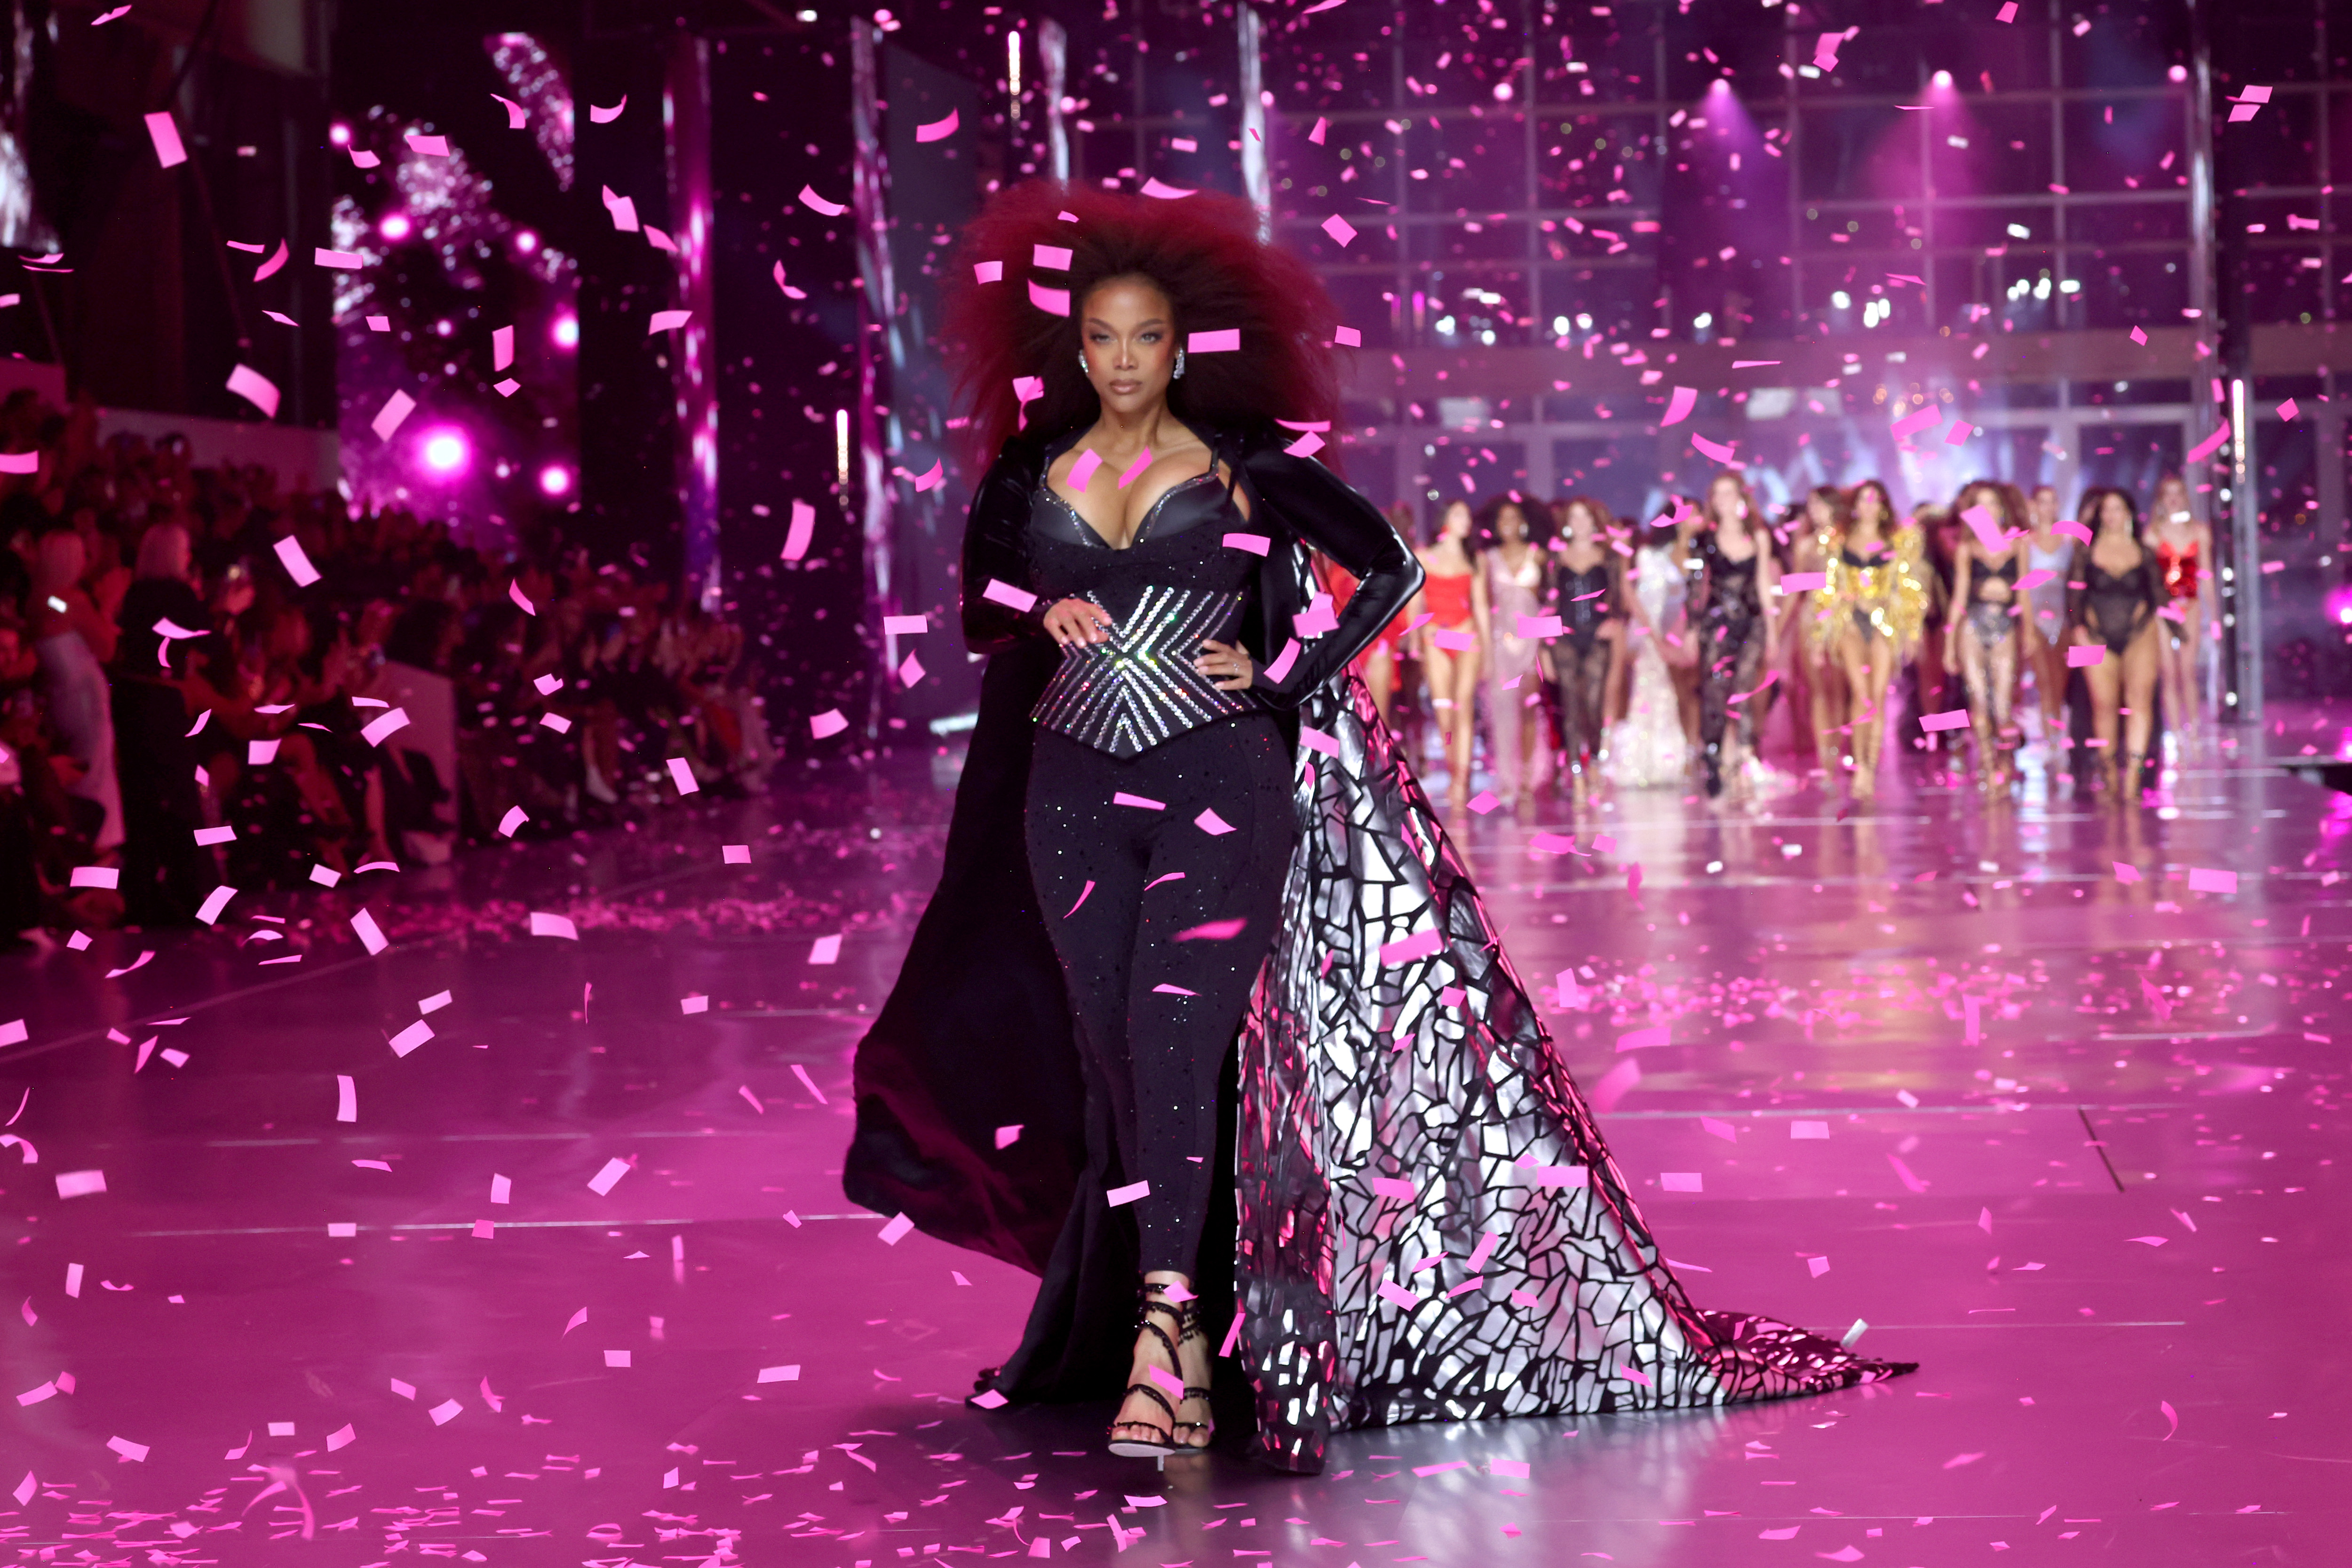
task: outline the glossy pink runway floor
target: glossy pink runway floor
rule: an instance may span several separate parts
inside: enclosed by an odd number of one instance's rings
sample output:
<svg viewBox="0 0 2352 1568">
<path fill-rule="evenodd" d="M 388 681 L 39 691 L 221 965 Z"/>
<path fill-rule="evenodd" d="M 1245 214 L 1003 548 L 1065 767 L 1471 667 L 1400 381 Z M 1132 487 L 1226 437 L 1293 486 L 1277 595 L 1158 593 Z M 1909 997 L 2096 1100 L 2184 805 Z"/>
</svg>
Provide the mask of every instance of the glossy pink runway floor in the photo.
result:
<svg viewBox="0 0 2352 1568">
<path fill-rule="evenodd" d="M 1321 1478 L 1278 1478 L 1226 1451 L 1157 1470 L 1100 1451 L 1107 1406 L 975 1412 L 960 1396 L 1017 1338 L 1028 1279 L 916 1234 L 890 1246 L 838 1193 L 849 1050 L 889 982 L 937 866 L 947 795 L 919 772 L 810 784 L 756 805 L 678 810 L 640 831 L 478 851 L 441 870 L 362 876 L 336 892 L 240 900 L 218 931 L 0 961 L 0 1022 L 26 1021 L 0 1058 L 8 1257 L 0 1560 L 64 1563 L 949 1564 L 1007 1556 L 1140 1564 L 2329 1564 L 2352 1561 L 2352 1265 L 2342 1066 L 2352 1035 L 2351 798 L 2212 744 L 2195 752 L 2161 811 L 1902 784 L 1867 818 L 1840 822 L 1808 788 L 1722 810 L 1661 792 L 1465 826 L 1473 861 L 1581 1083 L 1639 1063 L 1603 1125 L 1696 1300 L 1780 1316 L 1923 1364 L 1916 1376 L 1831 1397 L 1708 1413 L 1391 1428 L 1342 1435 Z M 1600 861 L 1530 853 L 1534 828 L 1616 839 Z M 347 922 L 364 905 L 393 942 L 372 958 Z M 1620 1035 L 1664 1023 L 1672 1044 L 1618 1054 Z M 578 939 L 529 935 L 532 910 L 571 918 Z M 2235 873 L 2235 892 L 2191 890 L 2196 870 Z"/>
</svg>

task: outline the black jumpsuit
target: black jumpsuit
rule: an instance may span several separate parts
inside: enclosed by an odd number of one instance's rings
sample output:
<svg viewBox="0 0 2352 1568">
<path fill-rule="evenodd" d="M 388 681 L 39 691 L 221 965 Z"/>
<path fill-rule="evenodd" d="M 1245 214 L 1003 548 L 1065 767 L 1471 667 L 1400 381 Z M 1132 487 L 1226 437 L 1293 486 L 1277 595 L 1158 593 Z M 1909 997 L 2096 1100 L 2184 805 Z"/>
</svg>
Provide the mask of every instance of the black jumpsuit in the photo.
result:
<svg viewBox="0 0 2352 1568">
<path fill-rule="evenodd" d="M 1121 1180 L 1109 1194 L 1135 1217 L 1142 1270 L 1193 1274 L 1216 1172 L 1218 1080 L 1274 931 L 1297 830 L 1289 744 L 1273 714 L 1345 666 L 1418 587 L 1418 568 L 1375 510 L 1312 462 L 1241 441 L 1217 444 L 1220 470 L 1179 482 L 1150 507 L 1127 549 L 1110 547 L 1042 477 L 1068 441 L 1041 453 L 1026 479 L 1018 549 L 983 562 L 967 554 L 966 609 L 987 585 L 976 574 L 1021 571 L 1036 603 L 1017 617 L 1032 631 L 1056 600 L 1085 597 L 1111 614 L 1108 641 L 1070 645 L 1039 703 L 1025 823 L 1033 882 L 1066 982 L 1088 1076 L 1107 1099 Z M 1228 693 L 1192 668 L 1201 641 L 1266 641 L 1265 568 L 1297 549 L 1293 537 L 1310 539 L 1365 580 L 1333 631 L 1291 646 L 1286 661 L 1255 646 L 1253 688 Z M 1243 479 L 1252 480 L 1247 519 L 1234 496 Z M 986 495 L 975 503 L 975 531 L 986 529 Z"/>
<path fill-rule="evenodd" d="M 1706 569 L 1708 596 L 1699 625 L 1701 739 L 1711 781 L 1722 761 L 1721 742 L 1732 718 L 1734 694 L 1757 691 L 1767 653 L 1767 626 L 1756 577 L 1757 556 L 1736 562 L 1722 550 L 1715 533 L 1699 533 L 1694 546 Z M 1740 732 L 1749 753 L 1754 754 L 1767 701 L 1750 697 L 1738 704 Z"/>
</svg>

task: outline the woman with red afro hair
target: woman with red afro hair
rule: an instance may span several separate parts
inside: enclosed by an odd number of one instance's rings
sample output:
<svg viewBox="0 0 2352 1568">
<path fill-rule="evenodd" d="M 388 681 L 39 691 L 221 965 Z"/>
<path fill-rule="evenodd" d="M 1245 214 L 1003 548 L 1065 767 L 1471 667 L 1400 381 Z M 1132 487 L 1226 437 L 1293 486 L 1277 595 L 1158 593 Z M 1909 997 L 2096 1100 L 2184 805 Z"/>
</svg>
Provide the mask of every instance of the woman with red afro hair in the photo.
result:
<svg viewBox="0 0 2352 1568">
<path fill-rule="evenodd" d="M 1253 208 L 1206 192 L 1164 202 L 1040 183 L 1000 195 L 966 232 L 947 317 L 986 473 L 975 490 L 962 557 L 966 641 L 990 658 L 937 893 L 917 930 L 898 984 L 856 1055 L 857 1132 L 844 1170 L 852 1200 L 1043 1275 L 1020 1349 L 982 1376 L 981 1405 L 1123 1393 L 1108 1436 L 1113 1453 L 1163 1459 L 1210 1445 L 1214 1333 L 1248 1371 L 1257 1457 L 1285 1470 L 1317 1470 L 1334 1426 L 1563 1409 L 1701 1401 L 1858 1381 L 1864 1363 L 1776 1326 L 1708 1359 L 1723 1327 L 1657 1300 L 1673 1286 L 1416 780 L 1349 667 L 1421 586 L 1423 569 L 1378 510 L 1317 460 L 1337 410 L 1331 304 L 1306 266 L 1259 240 Z M 1438 1287 L 1416 1261 L 1463 1255 L 1487 1281 L 1486 1308 L 1434 1331 L 1402 1309 Z M 1562 1337 L 1582 1314 L 1574 1279 L 1593 1257 L 1607 1258 L 1626 1332 Z M 1588 1167 L 1598 1203 L 1570 1210 L 1511 1179 L 1516 1164 Z M 1310 550 L 1359 579 L 1344 609 L 1317 591 Z M 1660 1360 L 1700 1348 L 1687 1377 Z"/>
</svg>

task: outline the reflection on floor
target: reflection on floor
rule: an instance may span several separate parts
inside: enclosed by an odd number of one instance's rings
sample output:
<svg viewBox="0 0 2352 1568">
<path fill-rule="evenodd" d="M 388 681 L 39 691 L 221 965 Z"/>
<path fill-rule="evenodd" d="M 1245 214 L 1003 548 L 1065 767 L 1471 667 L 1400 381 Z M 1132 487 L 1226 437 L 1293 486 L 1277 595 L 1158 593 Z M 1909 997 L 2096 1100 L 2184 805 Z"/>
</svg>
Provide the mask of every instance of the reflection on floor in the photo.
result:
<svg viewBox="0 0 2352 1568">
<path fill-rule="evenodd" d="M 1029 1281 L 917 1234 L 890 1246 L 837 1192 L 848 1051 L 887 983 L 935 870 L 946 802 L 927 770 L 812 782 L 761 805 L 682 812 L 658 828 L 486 851 L 438 870 L 362 876 L 335 894 L 240 900 L 219 931 L 0 960 L 8 1127 L 14 1423 L 0 1537 L 29 1562 L 391 1563 L 401 1552 L 495 1563 L 877 1564 L 1013 1556 L 1162 1563 L 1698 1563 L 2069 1562 L 2307 1563 L 2343 1560 L 2352 1365 L 2337 1348 L 2352 1295 L 2340 1170 L 2352 800 L 2277 772 L 2284 742 L 2196 752 L 2158 810 L 1892 784 L 1874 814 L 1840 821 L 1811 785 L 1727 809 L 1667 791 L 1467 820 L 1460 833 L 1576 1072 L 1592 1082 L 1632 1030 L 1670 1026 L 1604 1123 L 1695 1297 L 1843 1333 L 1924 1369 L 1889 1386 L 1731 1412 L 1386 1429 L 1344 1435 L 1324 1477 L 1277 1478 L 1227 1452 L 1155 1469 L 1101 1452 L 1102 1407 L 974 1412 L 959 1398 L 1015 1338 Z M 1615 840 L 1608 853 L 1533 854 L 1533 829 Z M 393 942 L 370 957 L 348 922 L 364 906 Z M 532 911 L 567 916 L 578 939 L 530 935 Z M 1699 1191 L 1660 1191 L 1661 1172 L 1697 1173 Z"/>
</svg>

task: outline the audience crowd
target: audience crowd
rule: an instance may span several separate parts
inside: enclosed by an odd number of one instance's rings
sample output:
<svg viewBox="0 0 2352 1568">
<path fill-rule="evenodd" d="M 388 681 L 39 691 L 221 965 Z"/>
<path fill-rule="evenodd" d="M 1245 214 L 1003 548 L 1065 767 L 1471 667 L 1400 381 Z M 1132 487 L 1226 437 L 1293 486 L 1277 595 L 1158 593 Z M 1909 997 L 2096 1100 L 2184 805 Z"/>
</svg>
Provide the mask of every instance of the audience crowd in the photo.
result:
<svg viewBox="0 0 2352 1568">
<path fill-rule="evenodd" d="M 457 541 L 446 525 L 396 509 L 353 511 L 335 490 L 291 490 L 266 466 L 194 467 L 182 438 L 98 437 L 94 408 L 61 411 L 22 391 L 0 404 L 0 453 L 37 456 L 34 472 L 0 471 L 0 943 L 42 942 L 54 929 L 190 923 L 215 890 L 329 884 L 369 861 L 437 862 L 459 838 L 561 831 L 644 809 L 678 794 L 668 760 L 681 757 L 700 788 L 739 792 L 757 783 L 773 759 L 737 627 L 583 552 L 536 539 L 500 555 Z M 277 547 L 290 537 L 320 576 L 300 585 Z"/>
</svg>

